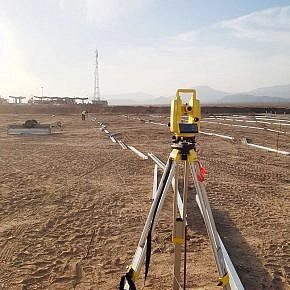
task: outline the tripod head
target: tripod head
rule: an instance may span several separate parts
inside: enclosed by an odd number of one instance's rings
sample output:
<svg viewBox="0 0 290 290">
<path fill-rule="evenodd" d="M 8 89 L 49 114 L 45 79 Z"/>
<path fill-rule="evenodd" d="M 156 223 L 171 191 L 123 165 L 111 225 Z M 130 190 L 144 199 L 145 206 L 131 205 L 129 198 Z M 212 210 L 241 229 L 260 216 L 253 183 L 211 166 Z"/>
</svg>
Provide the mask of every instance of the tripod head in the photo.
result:
<svg viewBox="0 0 290 290">
<path fill-rule="evenodd" d="M 186 141 L 190 143 L 195 143 L 195 134 L 199 133 L 200 125 L 200 120 L 201 116 L 200 103 L 196 98 L 196 93 L 195 89 L 178 89 L 174 100 L 172 100 L 171 105 L 170 126 L 170 130 L 174 135 L 173 137 L 174 143 L 178 143 L 181 141 Z M 180 93 L 190 93 L 191 95 L 189 103 L 183 103 L 181 98 Z"/>
</svg>

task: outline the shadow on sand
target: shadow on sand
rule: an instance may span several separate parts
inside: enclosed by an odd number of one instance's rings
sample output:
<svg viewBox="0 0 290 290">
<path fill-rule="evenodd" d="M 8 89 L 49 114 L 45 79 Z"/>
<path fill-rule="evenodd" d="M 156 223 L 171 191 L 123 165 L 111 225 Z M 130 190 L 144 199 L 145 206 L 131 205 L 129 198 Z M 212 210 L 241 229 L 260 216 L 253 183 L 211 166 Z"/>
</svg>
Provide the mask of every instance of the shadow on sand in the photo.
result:
<svg viewBox="0 0 290 290">
<path fill-rule="evenodd" d="M 236 228 L 234 223 L 226 212 L 212 208 L 213 213 L 218 231 L 223 242 L 240 278 L 241 281 L 245 289 L 251 289 L 255 290 L 262 289 L 286 289 L 281 280 L 277 277 L 273 279 L 263 265 L 259 258 L 251 247 Z M 188 223 L 189 227 L 193 232 L 203 236 L 207 236 L 206 228 L 196 202 L 195 201 L 195 194 L 189 194 L 188 199 Z M 195 189 L 191 188 L 189 192 L 193 193 Z"/>
</svg>

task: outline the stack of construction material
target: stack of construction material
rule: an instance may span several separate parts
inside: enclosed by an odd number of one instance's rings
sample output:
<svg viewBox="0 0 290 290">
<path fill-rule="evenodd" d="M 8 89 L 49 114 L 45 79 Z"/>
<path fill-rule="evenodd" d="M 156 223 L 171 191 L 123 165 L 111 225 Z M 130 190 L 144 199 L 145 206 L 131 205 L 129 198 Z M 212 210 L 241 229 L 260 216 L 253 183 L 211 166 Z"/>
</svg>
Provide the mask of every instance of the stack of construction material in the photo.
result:
<svg viewBox="0 0 290 290">
<path fill-rule="evenodd" d="M 8 125 L 7 132 L 8 135 L 48 135 L 52 134 L 51 128 L 51 124 L 41 124 L 35 120 L 28 120 L 24 122 L 26 123 L 20 124 L 12 124 Z"/>
</svg>

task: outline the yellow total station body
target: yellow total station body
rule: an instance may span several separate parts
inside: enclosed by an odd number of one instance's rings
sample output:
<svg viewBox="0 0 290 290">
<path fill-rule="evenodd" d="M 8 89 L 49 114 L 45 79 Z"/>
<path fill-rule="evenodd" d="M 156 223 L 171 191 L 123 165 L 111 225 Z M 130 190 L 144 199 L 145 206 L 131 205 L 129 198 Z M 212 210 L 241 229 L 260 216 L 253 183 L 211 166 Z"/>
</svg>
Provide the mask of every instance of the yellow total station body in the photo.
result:
<svg viewBox="0 0 290 290">
<path fill-rule="evenodd" d="M 176 96 L 174 100 L 172 100 L 171 105 L 170 127 L 170 131 L 177 137 L 192 137 L 199 132 L 200 126 L 201 113 L 200 104 L 199 100 L 196 99 L 196 93 L 195 89 L 177 89 Z M 187 103 L 183 104 L 180 94 L 182 93 L 190 93 L 191 95 L 190 100 L 188 104 Z M 188 118 L 184 120 L 184 116 Z"/>
</svg>

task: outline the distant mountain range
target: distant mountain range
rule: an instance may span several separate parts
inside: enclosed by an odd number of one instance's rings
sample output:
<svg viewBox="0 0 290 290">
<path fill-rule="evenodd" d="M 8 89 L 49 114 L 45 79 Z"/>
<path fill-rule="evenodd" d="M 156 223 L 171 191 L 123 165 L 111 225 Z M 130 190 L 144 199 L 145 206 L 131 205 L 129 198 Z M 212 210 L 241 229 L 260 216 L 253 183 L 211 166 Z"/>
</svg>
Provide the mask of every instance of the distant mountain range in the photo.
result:
<svg viewBox="0 0 290 290">
<path fill-rule="evenodd" d="M 259 103 L 276 104 L 280 103 L 281 104 L 289 102 L 290 104 L 290 97 L 288 100 L 284 98 L 275 97 L 263 96 L 257 96 L 249 94 L 230 94 L 232 95 L 228 95 L 224 96 L 221 100 L 221 103 L 226 104 L 244 104 Z"/>
<path fill-rule="evenodd" d="M 232 104 L 234 103 L 247 104 L 256 103 L 277 104 L 281 104 L 290 103 L 290 83 L 289 85 L 277 86 L 266 87 L 254 89 L 254 90 L 245 93 L 231 94 L 225 95 L 221 100 L 222 103 L 228 103 Z"/>
<path fill-rule="evenodd" d="M 290 84 L 286 85 L 283 85 L 267 87 L 258 88 L 254 90 L 247 92 L 249 94 L 256 96 L 262 96 L 277 97 L 287 99 L 289 100 L 290 98 Z"/>
<path fill-rule="evenodd" d="M 213 89 L 207 86 L 199 86 L 195 87 L 197 92 L 198 97 L 202 104 L 249 104 L 253 103 L 274 104 L 281 104 L 290 103 L 290 84 L 288 85 L 274 86 L 268 87 L 258 88 L 251 91 L 233 94 Z M 135 93 L 121 94 L 108 96 L 104 96 L 108 101 L 110 105 L 169 105 L 174 96 L 166 97 L 155 97 L 152 95 L 140 92 Z"/>
</svg>

